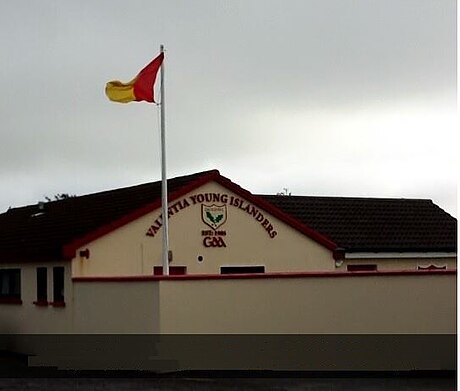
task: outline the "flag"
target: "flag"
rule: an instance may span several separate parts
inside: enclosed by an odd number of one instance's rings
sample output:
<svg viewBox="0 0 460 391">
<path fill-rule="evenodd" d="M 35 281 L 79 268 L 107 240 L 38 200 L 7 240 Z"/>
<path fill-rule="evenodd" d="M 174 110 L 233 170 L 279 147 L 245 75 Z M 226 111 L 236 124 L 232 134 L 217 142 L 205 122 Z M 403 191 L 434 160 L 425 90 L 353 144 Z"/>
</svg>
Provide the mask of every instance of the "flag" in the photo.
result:
<svg viewBox="0 0 460 391">
<path fill-rule="evenodd" d="M 125 83 L 118 81 L 109 81 L 106 85 L 105 92 L 107 97 L 112 101 L 122 103 L 128 103 L 134 101 L 138 101 L 155 102 L 153 89 L 158 71 L 164 59 L 164 54 L 163 52 L 142 69 L 134 79 L 127 83 Z"/>
</svg>

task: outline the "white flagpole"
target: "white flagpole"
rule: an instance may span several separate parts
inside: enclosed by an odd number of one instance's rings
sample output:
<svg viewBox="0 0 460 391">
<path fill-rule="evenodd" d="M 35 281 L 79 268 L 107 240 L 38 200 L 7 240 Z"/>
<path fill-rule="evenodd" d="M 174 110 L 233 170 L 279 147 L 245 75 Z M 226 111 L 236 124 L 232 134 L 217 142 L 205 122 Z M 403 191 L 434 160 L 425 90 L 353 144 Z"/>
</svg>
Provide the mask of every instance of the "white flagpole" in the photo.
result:
<svg viewBox="0 0 460 391">
<path fill-rule="evenodd" d="M 163 236 L 163 248 L 162 252 L 163 268 L 163 275 L 169 275 L 169 249 L 168 208 L 166 167 L 166 150 L 165 143 L 166 145 L 165 134 L 165 104 L 164 81 L 164 67 L 165 61 L 163 60 L 160 71 L 160 76 L 161 80 L 160 82 L 161 104 L 160 118 L 161 136 L 161 161 L 162 183 L 162 214 Z M 164 46 L 160 44 L 160 52 L 164 53 Z"/>
</svg>

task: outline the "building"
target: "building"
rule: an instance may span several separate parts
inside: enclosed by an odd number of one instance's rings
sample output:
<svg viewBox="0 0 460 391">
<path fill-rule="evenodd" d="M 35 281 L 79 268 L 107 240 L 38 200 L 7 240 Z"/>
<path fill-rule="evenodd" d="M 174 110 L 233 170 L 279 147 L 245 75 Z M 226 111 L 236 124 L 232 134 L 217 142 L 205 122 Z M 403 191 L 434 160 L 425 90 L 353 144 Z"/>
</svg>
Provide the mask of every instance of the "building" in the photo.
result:
<svg viewBox="0 0 460 391">
<path fill-rule="evenodd" d="M 303 363 L 298 369 L 346 368 L 353 369 L 450 369 L 454 364 L 452 339 L 456 332 L 456 220 L 429 200 L 254 195 L 213 170 L 168 180 L 171 257 L 170 276 L 162 276 L 161 253 L 162 245 L 161 182 L 142 185 L 11 209 L 0 215 L 0 334 L 14 336 L 36 334 L 193 335 L 356 335 L 413 336 L 436 335 L 436 342 L 392 341 L 393 349 L 413 343 L 428 349 L 402 362 L 387 362 L 378 357 L 363 364 L 359 356 L 338 358 L 336 363 Z M 224 369 L 230 366 L 292 368 L 288 363 L 267 364 L 241 361 L 217 364 L 215 359 L 198 364 L 193 357 L 176 359 L 169 345 L 160 362 L 174 362 L 171 367 L 203 369 L 212 364 Z M 22 350 L 39 349 L 22 344 Z M 431 353 L 432 359 L 419 359 Z"/>
</svg>

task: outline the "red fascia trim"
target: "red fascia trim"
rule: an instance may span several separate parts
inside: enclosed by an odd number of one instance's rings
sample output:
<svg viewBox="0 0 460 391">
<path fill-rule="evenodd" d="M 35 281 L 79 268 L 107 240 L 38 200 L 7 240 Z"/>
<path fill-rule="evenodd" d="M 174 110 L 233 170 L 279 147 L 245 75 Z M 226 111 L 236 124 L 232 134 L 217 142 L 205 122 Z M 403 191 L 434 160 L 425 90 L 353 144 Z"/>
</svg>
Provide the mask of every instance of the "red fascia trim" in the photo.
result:
<svg viewBox="0 0 460 391">
<path fill-rule="evenodd" d="M 101 227 L 91 232 L 84 236 L 64 245 L 62 249 L 62 254 L 65 259 L 71 259 L 75 257 L 77 249 L 137 219 L 161 207 L 161 199 L 157 199 L 157 200 L 142 207 L 126 215 L 119 219 Z M 205 174 L 201 177 L 185 185 L 179 189 L 169 194 L 168 203 L 175 200 L 210 181 L 214 180 L 220 176 L 219 170 L 213 170 Z"/>
<path fill-rule="evenodd" d="M 220 174 L 218 170 L 212 170 L 196 180 L 192 181 L 178 190 L 169 194 L 169 201 L 173 201 L 211 181 L 214 181 L 269 213 L 310 238 L 332 251 L 336 249 L 337 245 L 333 241 L 287 214 L 270 203 L 260 198 L 256 197 L 251 193 Z M 76 256 L 76 252 L 78 248 L 107 234 L 161 207 L 161 199 L 158 199 L 109 224 L 103 226 L 90 233 L 63 246 L 62 254 L 65 259 L 72 259 Z"/>
<path fill-rule="evenodd" d="M 255 197 L 253 194 L 234 183 L 229 179 L 220 175 L 214 180 L 218 183 L 249 201 L 295 229 L 332 251 L 337 248 L 337 244 L 327 237 L 297 220 L 267 201 L 266 201 L 261 198 Z"/>
<path fill-rule="evenodd" d="M 135 276 L 124 276 L 78 277 L 73 277 L 72 282 L 139 282 L 169 280 L 214 280 L 237 279 L 261 279 L 284 278 L 308 278 L 351 277 L 360 277 L 371 276 L 375 277 L 382 276 L 438 275 L 456 275 L 456 270 L 400 270 L 398 271 L 385 271 L 341 272 L 328 271 L 320 272 L 285 272 L 265 273 L 243 274 L 201 274 L 173 275 L 165 276 L 161 275 Z"/>
</svg>

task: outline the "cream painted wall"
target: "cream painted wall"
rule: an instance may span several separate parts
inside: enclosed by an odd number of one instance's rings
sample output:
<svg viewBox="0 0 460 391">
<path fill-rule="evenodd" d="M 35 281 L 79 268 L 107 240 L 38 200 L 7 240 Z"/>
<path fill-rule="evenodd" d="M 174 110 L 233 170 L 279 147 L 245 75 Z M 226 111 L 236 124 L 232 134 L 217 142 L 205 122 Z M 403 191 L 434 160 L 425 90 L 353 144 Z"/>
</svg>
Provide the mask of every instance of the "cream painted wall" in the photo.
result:
<svg viewBox="0 0 460 391">
<path fill-rule="evenodd" d="M 0 334 L 55 334 L 78 333 L 151 333 L 158 332 L 158 284 L 152 281 L 131 283 L 123 282 L 99 283 L 95 282 L 87 283 L 82 282 L 78 283 L 72 282 L 69 262 L 45 263 L 9 264 L 1 269 L 12 268 L 21 268 L 21 294 L 22 304 L 0 304 Z M 53 266 L 64 266 L 65 274 L 64 291 L 65 307 L 38 306 L 33 303 L 36 299 L 36 267 L 48 267 L 48 301 L 51 302 L 53 297 Z"/>
<path fill-rule="evenodd" d="M 158 281 L 112 282 L 74 282 L 74 329 L 76 333 L 127 334 L 150 334 L 159 332 L 159 307 Z"/>
<path fill-rule="evenodd" d="M 368 352 L 365 335 L 391 334 L 404 335 L 453 335 L 456 331 L 456 275 L 430 274 L 389 276 L 273 278 L 232 279 L 70 282 L 69 263 L 66 263 L 66 308 L 37 308 L 32 303 L 35 299 L 34 277 L 36 265 L 23 266 L 22 306 L 0 305 L 0 333 L 62 333 L 85 334 L 86 338 L 14 339 L 14 347 L 19 351 L 37 354 L 31 362 L 37 365 L 58 365 L 65 368 L 117 369 L 161 368 L 165 370 L 184 369 L 297 369 L 301 370 L 345 368 L 364 370 L 445 369 L 455 369 L 455 354 L 451 354 L 449 339 L 421 340 L 431 346 L 422 346 L 419 352 L 414 350 L 414 340 L 410 338 L 400 348 L 401 338 L 391 340 L 383 355 L 378 351 Z M 359 339 L 340 338 L 350 346 L 341 345 L 341 355 L 335 356 L 335 343 L 325 354 L 321 346 L 322 339 L 316 341 L 318 351 L 285 345 L 286 333 L 295 336 L 310 334 L 354 334 Z M 243 351 L 241 343 L 235 351 L 228 334 L 257 334 L 254 345 Z M 296 351 L 295 359 L 276 359 L 278 352 L 289 353 L 291 347 Z M 204 334 L 204 340 L 189 338 L 174 338 L 174 334 Z M 122 339 L 128 335 L 153 334 L 154 339 Z M 260 334 L 284 335 L 283 339 L 264 341 Z M 221 335 L 215 350 L 211 333 Z M 206 356 L 196 360 L 205 348 Z M 167 339 L 156 339 L 157 332 Z M 383 348 L 377 338 L 373 343 Z"/>
<path fill-rule="evenodd" d="M 17 333 L 17 334 L 28 333 L 67 333 L 72 331 L 72 326 L 73 314 L 72 310 L 73 298 L 73 287 L 71 279 L 71 273 L 70 262 L 49 262 L 45 263 L 27 263 L 2 265 L 1 268 L 21 268 L 21 293 L 22 305 L 8 304 L 0 304 L 0 334 Z M 53 266 L 64 266 L 64 291 L 65 307 L 54 307 L 50 305 L 45 307 L 36 306 L 33 302 L 36 301 L 36 267 L 47 267 L 48 291 L 48 302 L 53 300 Z"/>
<path fill-rule="evenodd" d="M 235 333 L 252 334 L 310 334 L 444 334 L 456 332 L 456 275 L 425 275 L 399 276 L 323 277 L 203 280 L 165 280 L 160 282 L 160 329 L 162 333 L 194 333 L 231 334 Z"/>
<path fill-rule="evenodd" d="M 334 270 L 334 262 L 330 251 L 264 211 L 260 210 L 278 233 L 273 239 L 264 227 L 255 218 L 239 208 L 227 204 L 227 222 L 218 229 L 225 230 L 227 235 L 222 238 L 226 244 L 226 248 L 206 248 L 203 244 L 202 230 L 211 230 L 201 219 L 201 203 L 193 204 L 190 197 L 202 193 L 217 193 L 240 198 L 217 183 L 209 183 L 180 198 L 188 200 L 191 205 L 170 216 L 170 247 L 173 252 L 173 261 L 170 265 L 187 266 L 187 273 L 219 273 L 221 265 L 264 265 L 266 272 L 295 271 Z M 160 215 L 160 209 L 130 223 L 83 247 L 90 249 L 90 259 L 85 259 L 78 257 L 72 261 L 72 276 L 110 276 L 152 274 L 153 265 L 161 265 L 162 236 L 160 231 L 153 237 L 145 236 L 148 229 Z M 198 261 L 199 256 L 203 257 L 202 262 Z M 203 202 L 208 205 L 214 202 Z"/>
</svg>

